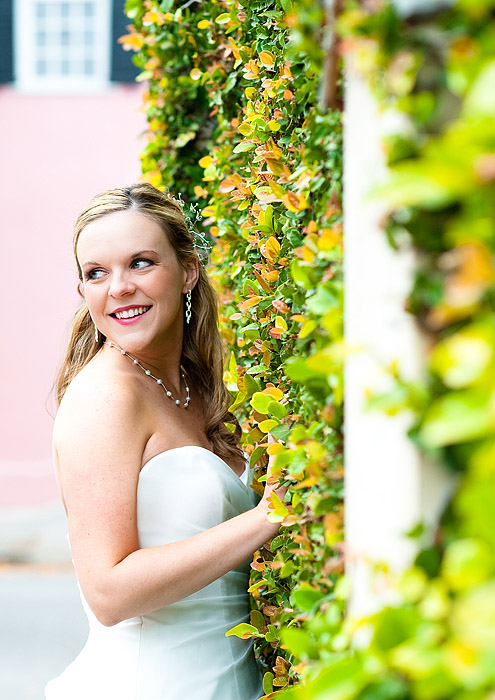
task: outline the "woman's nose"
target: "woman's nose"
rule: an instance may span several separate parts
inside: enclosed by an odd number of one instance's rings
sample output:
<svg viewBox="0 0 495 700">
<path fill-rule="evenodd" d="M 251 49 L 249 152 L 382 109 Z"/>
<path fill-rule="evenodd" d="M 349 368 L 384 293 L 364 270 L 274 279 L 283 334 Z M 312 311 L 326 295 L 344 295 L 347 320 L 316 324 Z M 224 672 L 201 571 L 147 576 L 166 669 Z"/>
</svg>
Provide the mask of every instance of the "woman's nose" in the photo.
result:
<svg viewBox="0 0 495 700">
<path fill-rule="evenodd" d="M 132 282 L 128 275 L 124 273 L 114 273 L 112 277 L 108 292 L 108 295 L 114 297 L 118 297 L 135 292 L 135 286 Z"/>
</svg>

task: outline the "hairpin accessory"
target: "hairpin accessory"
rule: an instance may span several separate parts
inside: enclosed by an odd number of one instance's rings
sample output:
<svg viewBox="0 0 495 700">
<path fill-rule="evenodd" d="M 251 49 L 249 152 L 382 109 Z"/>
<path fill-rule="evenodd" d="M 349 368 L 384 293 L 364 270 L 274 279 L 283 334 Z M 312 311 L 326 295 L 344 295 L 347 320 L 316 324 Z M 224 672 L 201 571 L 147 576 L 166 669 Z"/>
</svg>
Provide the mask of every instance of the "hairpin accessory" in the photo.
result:
<svg viewBox="0 0 495 700">
<path fill-rule="evenodd" d="M 96 328 L 96 324 L 94 324 L 94 333 L 95 343 L 98 343 L 99 341 L 99 332 L 97 326 Z"/>
<path fill-rule="evenodd" d="M 182 209 L 184 218 L 188 228 L 192 235 L 194 240 L 194 247 L 198 255 L 199 260 L 206 268 L 213 245 L 212 240 L 204 233 L 196 229 L 197 222 L 202 220 L 202 215 L 196 203 L 192 204 L 186 205 L 180 192 L 173 199 L 179 204 Z M 189 213 L 185 210 L 187 205 Z"/>
</svg>

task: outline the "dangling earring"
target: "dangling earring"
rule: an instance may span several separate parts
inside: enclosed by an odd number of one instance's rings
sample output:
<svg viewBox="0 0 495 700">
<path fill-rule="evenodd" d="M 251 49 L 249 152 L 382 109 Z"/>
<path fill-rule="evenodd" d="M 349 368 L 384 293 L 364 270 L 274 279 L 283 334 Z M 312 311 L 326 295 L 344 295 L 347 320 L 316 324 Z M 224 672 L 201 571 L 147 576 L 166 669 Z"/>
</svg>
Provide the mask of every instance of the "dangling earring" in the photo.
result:
<svg viewBox="0 0 495 700">
<path fill-rule="evenodd" d="M 191 290 L 189 290 L 186 294 L 186 321 L 189 325 L 191 318 Z"/>
<path fill-rule="evenodd" d="M 94 331 L 95 343 L 98 343 L 99 341 L 99 332 L 97 326 L 96 328 L 96 324 L 94 324 Z"/>
</svg>

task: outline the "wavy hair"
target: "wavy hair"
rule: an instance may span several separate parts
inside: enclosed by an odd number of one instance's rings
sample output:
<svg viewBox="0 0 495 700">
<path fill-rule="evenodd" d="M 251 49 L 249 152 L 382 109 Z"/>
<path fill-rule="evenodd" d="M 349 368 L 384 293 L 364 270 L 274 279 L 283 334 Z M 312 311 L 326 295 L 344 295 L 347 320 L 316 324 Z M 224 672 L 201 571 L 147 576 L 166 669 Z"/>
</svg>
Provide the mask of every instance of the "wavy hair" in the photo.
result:
<svg viewBox="0 0 495 700">
<path fill-rule="evenodd" d="M 236 418 L 228 409 L 232 400 L 223 380 L 224 354 L 223 345 L 218 326 L 218 303 L 216 294 L 208 278 L 204 266 L 199 263 L 199 280 L 192 290 L 192 314 L 190 324 L 184 323 L 184 330 L 181 362 L 189 380 L 195 387 L 202 398 L 206 420 L 205 430 L 216 454 L 223 458 L 244 458 L 240 445 L 241 429 Z M 89 223 L 108 214 L 125 210 L 134 210 L 152 218 L 160 225 L 174 251 L 179 264 L 185 268 L 198 257 L 194 245 L 194 234 L 189 229 L 180 204 L 169 195 L 162 192 L 147 182 L 139 182 L 128 187 L 109 190 L 94 197 L 77 219 L 74 229 L 73 246 L 80 281 L 78 287 L 79 294 L 83 297 L 82 288 L 83 275 L 77 259 L 76 251 L 80 234 Z M 100 332 L 98 344 L 95 342 L 93 322 L 85 302 L 75 313 L 64 357 L 55 382 L 56 396 L 60 403 L 70 382 L 102 347 L 105 337 Z M 234 432 L 229 431 L 224 423 L 232 423 L 235 427 Z"/>
</svg>

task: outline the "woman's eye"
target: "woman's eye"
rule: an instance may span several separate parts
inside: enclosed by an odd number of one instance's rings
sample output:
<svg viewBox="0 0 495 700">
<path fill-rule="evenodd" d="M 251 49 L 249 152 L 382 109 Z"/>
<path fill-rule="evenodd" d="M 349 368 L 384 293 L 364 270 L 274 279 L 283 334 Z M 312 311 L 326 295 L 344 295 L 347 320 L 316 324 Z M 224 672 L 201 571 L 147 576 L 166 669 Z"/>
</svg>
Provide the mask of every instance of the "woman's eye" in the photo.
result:
<svg viewBox="0 0 495 700">
<path fill-rule="evenodd" d="M 104 272 L 102 269 L 101 269 L 96 268 L 91 270 L 86 273 L 86 279 L 89 280 L 95 280 L 99 279 L 103 276 Z"/>
<path fill-rule="evenodd" d="M 147 267 L 151 266 L 154 264 L 151 260 L 147 259 L 136 259 L 132 261 L 132 266 L 136 269 L 143 269 Z"/>
</svg>

